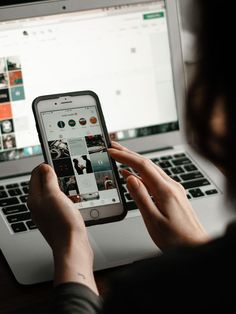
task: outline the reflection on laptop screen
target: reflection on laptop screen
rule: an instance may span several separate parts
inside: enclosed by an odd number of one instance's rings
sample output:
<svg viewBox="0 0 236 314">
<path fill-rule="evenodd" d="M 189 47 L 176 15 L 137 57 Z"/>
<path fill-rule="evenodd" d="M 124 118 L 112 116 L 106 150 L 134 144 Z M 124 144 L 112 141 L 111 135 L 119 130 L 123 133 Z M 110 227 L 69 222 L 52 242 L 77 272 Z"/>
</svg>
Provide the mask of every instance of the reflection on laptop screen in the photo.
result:
<svg viewBox="0 0 236 314">
<path fill-rule="evenodd" d="M 108 129 L 113 139 L 121 140 L 177 130 L 178 124 L 173 82 L 171 62 L 165 6 L 165 1 L 156 1 L 151 3 L 120 6 L 116 7 L 32 18 L 10 21 L 0 23 L 0 160 L 3 161 L 27 157 L 41 153 L 40 147 L 31 108 L 32 100 L 40 95 L 83 90 L 94 90 L 98 95 L 102 105 Z"/>
</svg>

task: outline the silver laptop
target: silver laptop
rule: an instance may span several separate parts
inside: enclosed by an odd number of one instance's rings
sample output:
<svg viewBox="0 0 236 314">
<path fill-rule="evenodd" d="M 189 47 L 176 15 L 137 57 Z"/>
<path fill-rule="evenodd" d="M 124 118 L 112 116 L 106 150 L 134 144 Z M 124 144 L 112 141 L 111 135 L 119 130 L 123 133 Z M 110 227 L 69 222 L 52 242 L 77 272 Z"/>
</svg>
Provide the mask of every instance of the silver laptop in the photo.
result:
<svg viewBox="0 0 236 314">
<path fill-rule="evenodd" d="M 224 179 L 216 168 L 192 153 L 186 144 L 183 134 L 182 113 L 185 91 L 184 67 L 182 58 L 177 3 L 172 0 L 143 1 L 127 0 L 74 1 L 70 0 L 64 1 L 55 0 L 4 7 L 0 9 L 0 183 L 0 247 L 17 281 L 22 284 L 33 284 L 53 279 L 53 262 L 51 250 L 31 219 L 26 203 L 30 171 L 43 160 L 31 108 L 32 99 L 40 95 L 81 90 L 93 90 L 99 95 L 111 137 L 126 146 L 150 158 L 176 180 L 182 183 L 195 210 L 208 231 L 214 236 L 222 233 L 226 225 L 232 218 L 230 212 L 225 212 L 224 195 Z M 94 271 L 134 262 L 158 254 L 158 250 L 149 237 L 141 217 L 123 182 L 123 190 L 130 211 L 124 221 L 87 228 L 95 256 Z"/>
</svg>

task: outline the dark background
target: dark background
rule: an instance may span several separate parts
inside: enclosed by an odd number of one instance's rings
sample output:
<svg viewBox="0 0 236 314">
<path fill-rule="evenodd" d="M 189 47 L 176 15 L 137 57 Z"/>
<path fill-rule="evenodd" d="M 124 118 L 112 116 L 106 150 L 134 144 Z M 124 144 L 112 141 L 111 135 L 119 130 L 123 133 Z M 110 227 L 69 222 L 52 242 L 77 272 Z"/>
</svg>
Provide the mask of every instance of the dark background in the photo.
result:
<svg viewBox="0 0 236 314">
<path fill-rule="evenodd" d="M 34 1 L 36 0 L 8 0 L 6 1 L 0 1 L 0 6 L 5 6 L 14 4 L 18 4 L 32 2 L 30 3 L 37 2 L 42 2 L 46 0 Z"/>
</svg>

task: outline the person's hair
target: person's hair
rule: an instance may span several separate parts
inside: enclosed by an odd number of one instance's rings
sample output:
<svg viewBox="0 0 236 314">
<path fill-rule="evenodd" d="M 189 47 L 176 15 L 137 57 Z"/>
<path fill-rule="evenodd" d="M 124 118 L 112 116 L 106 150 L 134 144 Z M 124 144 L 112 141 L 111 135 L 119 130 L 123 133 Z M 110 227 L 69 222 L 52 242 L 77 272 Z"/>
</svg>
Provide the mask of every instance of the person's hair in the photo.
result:
<svg viewBox="0 0 236 314">
<path fill-rule="evenodd" d="M 227 2 L 226 8 L 222 0 L 198 0 L 199 10 L 199 28 L 197 32 L 197 50 L 198 60 L 196 66 L 196 72 L 188 91 L 186 109 L 186 133 L 189 143 L 200 153 L 209 159 L 224 170 L 229 182 L 229 187 L 236 187 L 236 149 L 235 145 L 236 127 L 236 45 L 234 44 L 233 31 L 235 28 L 235 7 L 234 2 Z M 226 131 L 223 137 L 212 129 L 212 115 L 218 107 L 220 103 L 220 113 L 225 119 L 225 127 Z"/>
<path fill-rule="evenodd" d="M 87 160 L 88 159 L 86 155 L 82 155 L 82 157 L 81 155 L 82 159 Z"/>
<path fill-rule="evenodd" d="M 73 162 L 78 164 L 78 159 L 73 159 Z"/>
</svg>

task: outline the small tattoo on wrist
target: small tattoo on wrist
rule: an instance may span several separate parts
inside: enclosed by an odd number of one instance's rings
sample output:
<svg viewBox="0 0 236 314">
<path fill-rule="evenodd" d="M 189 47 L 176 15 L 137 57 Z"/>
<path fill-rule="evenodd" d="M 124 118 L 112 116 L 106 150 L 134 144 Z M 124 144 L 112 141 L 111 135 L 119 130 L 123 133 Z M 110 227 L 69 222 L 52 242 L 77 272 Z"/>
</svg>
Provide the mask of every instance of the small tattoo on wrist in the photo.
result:
<svg viewBox="0 0 236 314">
<path fill-rule="evenodd" d="M 84 275 L 78 272 L 77 271 L 77 275 L 80 277 L 85 280 L 86 278 Z"/>
</svg>

